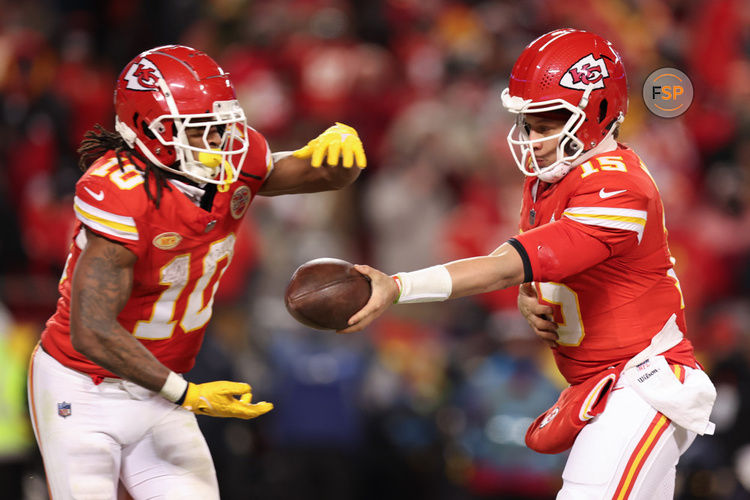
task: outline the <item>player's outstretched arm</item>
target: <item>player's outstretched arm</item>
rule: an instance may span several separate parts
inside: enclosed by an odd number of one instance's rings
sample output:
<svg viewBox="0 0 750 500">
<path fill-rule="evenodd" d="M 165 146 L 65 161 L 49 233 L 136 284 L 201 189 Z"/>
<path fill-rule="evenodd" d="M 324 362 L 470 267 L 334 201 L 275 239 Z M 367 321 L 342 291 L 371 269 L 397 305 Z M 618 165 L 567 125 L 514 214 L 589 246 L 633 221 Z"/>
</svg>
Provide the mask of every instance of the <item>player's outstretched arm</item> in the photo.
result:
<svg viewBox="0 0 750 500">
<path fill-rule="evenodd" d="M 369 300 L 362 309 L 355 313 L 348 321 L 349 327 L 345 329 L 338 331 L 338 333 L 350 333 L 362 330 L 378 317 L 384 313 L 391 305 L 397 302 L 400 293 L 400 289 L 393 277 L 385 274 L 378 270 L 366 265 L 354 265 L 355 269 L 370 279 L 372 292 Z"/>
<path fill-rule="evenodd" d="M 87 245 L 79 257 L 72 279 L 71 308 L 71 341 L 76 350 L 102 367 L 124 379 L 129 380 L 155 392 L 195 413 L 222 417 L 253 418 L 271 410 L 274 406 L 265 402 L 252 404 L 250 386 L 243 383 L 221 381 L 198 384 L 189 383 L 165 366 L 118 322 L 117 316 L 130 298 L 136 256 L 123 246 L 101 237 L 86 229 Z"/>
<path fill-rule="evenodd" d="M 489 255 L 455 261 L 445 264 L 407 273 L 398 273 L 392 277 L 368 266 L 358 265 L 354 268 L 371 279 L 372 290 L 371 297 L 367 304 L 347 321 L 350 326 L 339 333 L 347 333 L 360 331 L 385 312 L 390 305 L 396 303 L 404 303 L 438 301 L 489 292 L 520 284 L 524 281 L 524 266 L 523 261 L 517 250 L 506 242 Z"/>
<path fill-rule="evenodd" d="M 355 129 L 338 122 L 303 147 L 293 152 L 274 153 L 274 169 L 259 190 L 259 194 L 269 196 L 285 194 L 306 193 L 340 189 L 352 183 L 366 165 L 366 158 L 362 143 Z"/>
</svg>

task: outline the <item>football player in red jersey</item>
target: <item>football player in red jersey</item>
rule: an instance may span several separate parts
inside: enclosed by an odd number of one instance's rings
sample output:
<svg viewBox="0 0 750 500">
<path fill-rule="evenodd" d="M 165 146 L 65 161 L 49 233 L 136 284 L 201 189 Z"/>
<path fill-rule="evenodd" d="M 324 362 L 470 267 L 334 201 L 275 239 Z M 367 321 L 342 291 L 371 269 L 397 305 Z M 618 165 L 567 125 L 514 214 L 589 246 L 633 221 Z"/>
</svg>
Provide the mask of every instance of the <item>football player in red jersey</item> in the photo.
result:
<svg viewBox="0 0 750 500">
<path fill-rule="evenodd" d="M 100 127 L 87 134 L 80 150 L 84 174 L 77 183 L 74 204 L 77 221 L 71 249 L 59 286 L 60 298 L 31 360 L 29 379 L 29 400 L 34 429 L 43 457 L 51 498 L 115 498 L 119 480 L 133 498 L 215 499 L 219 497 L 215 469 L 194 414 L 251 419 L 272 410 L 271 402 L 253 403 L 249 384 L 224 380 L 194 385 L 180 375 L 192 368 L 211 314 L 215 291 L 232 258 L 236 231 L 254 196 L 314 192 L 342 188 L 354 181 L 367 161 L 355 129 L 338 123 L 297 151 L 272 154 L 263 136 L 248 125 L 228 75 L 206 53 L 176 44 L 145 51 L 130 62 L 118 78 L 115 92 L 116 134 Z"/>
<path fill-rule="evenodd" d="M 667 499 L 673 496 L 676 463 L 697 435 L 714 432 L 709 416 L 715 397 L 714 387 L 694 358 L 692 345 L 687 338 L 682 295 L 669 251 L 660 194 L 646 167 L 633 150 L 616 141 L 616 132 L 627 111 L 627 82 L 622 60 L 609 42 L 593 33 L 565 28 L 545 34 L 526 47 L 515 64 L 501 103 L 517 119 L 507 138 L 518 167 L 526 175 L 519 233 L 488 255 L 390 276 L 364 265 L 356 268 L 372 279 L 373 293 L 369 303 L 352 317 L 344 333 L 361 330 L 393 303 L 423 302 L 456 298 L 522 284 L 519 306 L 540 337 L 551 344 L 558 368 L 569 384 L 555 405 L 528 427 L 526 445 L 543 453 L 556 453 L 572 448 L 563 475 L 563 485 L 557 499 Z"/>
</svg>

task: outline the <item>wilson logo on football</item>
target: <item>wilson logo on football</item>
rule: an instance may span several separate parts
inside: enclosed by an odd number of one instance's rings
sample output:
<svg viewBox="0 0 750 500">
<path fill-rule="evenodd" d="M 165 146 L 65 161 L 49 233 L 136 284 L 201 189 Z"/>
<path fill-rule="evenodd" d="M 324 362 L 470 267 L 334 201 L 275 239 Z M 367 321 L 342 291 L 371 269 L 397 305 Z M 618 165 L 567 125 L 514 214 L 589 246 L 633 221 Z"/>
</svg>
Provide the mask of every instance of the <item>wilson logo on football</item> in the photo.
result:
<svg viewBox="0 0 750 500">
<path fill-rule="evenodd" d="M 176 247 L 182 240 L 182 236 L 177 233 L 173 232 L 166 232 L 160 234 L 153 239 L 153 245 L 158 248 L 164 250 L 168 250 Z"/>
<path fill-rule="evenodd" d="M 127 82 L 126 88 L 132 90 L 149 91 L 158 90 L 157 83 L 161 75 L 157 67 L 150 61 L 144 58 L 137 63 L 132 65 L 124 77 Z"/>
<path fill-rule="evenodd" d="M 609 75 L 603 58 L 595 59 L 591 53 L 572 65 L 563 76 L 560 81 L 561 86 L 577 90 L 585 90 L 590 87 L 594 89 L 604 88 L 604 79 L 609 77 Z"/>
</svg>

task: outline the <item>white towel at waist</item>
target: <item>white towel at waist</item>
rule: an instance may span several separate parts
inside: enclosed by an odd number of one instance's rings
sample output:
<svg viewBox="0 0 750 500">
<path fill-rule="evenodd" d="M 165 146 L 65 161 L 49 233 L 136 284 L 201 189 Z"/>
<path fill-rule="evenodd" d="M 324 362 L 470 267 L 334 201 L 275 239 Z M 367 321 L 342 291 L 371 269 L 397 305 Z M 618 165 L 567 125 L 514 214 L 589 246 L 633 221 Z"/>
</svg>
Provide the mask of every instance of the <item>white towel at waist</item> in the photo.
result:
<svg viewBox="0 0 750 500">
<path fill-rule="evenodd" d="M 676 316 L 672 315 L 659 333 L 654 336 L 650 345 L 630 360 L 626 365 L 621 375 L 625 382 L 655 409 L 663 414 L 675 424 L 698 434 L 713 434 L 715 426 L 709 419 L 716 396 L 716 391 L 708 376 L 702 370 L 685 367 L 686 372 L 684 383 L 680 383 L 662 354 L 676 345 L 684 338 L 676 323 Z"/>
</svg>

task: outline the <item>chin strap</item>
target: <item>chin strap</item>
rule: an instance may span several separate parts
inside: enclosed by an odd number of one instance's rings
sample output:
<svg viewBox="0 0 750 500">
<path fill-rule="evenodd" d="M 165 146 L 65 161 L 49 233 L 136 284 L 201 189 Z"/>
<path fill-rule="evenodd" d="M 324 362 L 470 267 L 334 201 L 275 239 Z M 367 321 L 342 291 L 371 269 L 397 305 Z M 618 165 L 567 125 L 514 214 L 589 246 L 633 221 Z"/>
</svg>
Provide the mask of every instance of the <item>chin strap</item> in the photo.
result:
<svg viewBox="0 0 750 500">
<path fill-rule="evenodd" d="M 571 168 L 578 166 L 584 163 L 590 158 L 599 154 L 615 150 L 618 146 L 616 140 L 612 137 L 613 131 L 610 131 L 598 145 L 591 149 L 585 152 L 573 162 Z"/>
<path fill-rule="evenodd" d="M 615 127 L 613 126 L 604 138 L 600 141 L 598 145 L 582 154 L 572 162 L 560 162 L 551 169 L 538 175 L 539 180 L 548 183 L 555 183 L 559 181 L 568 174 L 570 170 L 584 163 L 593 157 L 599 154 L 615 150 L 618 146 L 616 141 L 613 137 Z"/>
<path fill-rule="evenodd" d="M 543 182 L 550 183 L 555 183 L 564 178 L 567 174 L 573 167 L 572 163 L 566 162 L 559 162 L 552 168 L 541 173 L 536 177 Z"/>
</svg>

